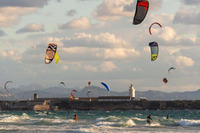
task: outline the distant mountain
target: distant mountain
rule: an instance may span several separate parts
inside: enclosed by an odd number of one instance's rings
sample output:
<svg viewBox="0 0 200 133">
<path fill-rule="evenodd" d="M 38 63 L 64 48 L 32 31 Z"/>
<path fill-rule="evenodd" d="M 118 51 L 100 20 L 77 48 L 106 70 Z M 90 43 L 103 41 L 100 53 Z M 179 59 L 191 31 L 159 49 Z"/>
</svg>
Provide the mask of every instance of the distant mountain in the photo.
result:
<svg viewBox="0 0 200 133">
<path fill-rule="evenodd" d="M 50 98 L 65 97 L 69 97 L 71 92 L 74 89 L 72 88 L 65 88 L 64 86 L 56 87 L 45 88 L 39 85 L 31 85 L 27 86 L 22 86 L 16 89 L 9 89 L 10 93 L 6 92 L 4 88 L 0 88 L 0 100 L 18 100 L 33 99 L 33 94 L 36 93 L 38 94 L 39 98 Z M 136 92 L 136 98 L 143 97 L 145 97 L 149 99 L 150 100 L 200 100 L 200 89 L 196 91 L 178 92 L 173 92 L 167 93 L 169 92 L 153 91 L 151 90 L 143 92 L 137 91 Z M 90 97 L 107 96 L 108 94 L 106 89 L 101 87 L 93 86 L 87 87 L 87 86 L 80 90 L 77 90 L 77 92 L 73 92 L 73 95 L 76 97 L 87 97 L 87 94 L 89 90 L 91 91 L 89 94 Z M 122 92 L 111 91 L 110 94 L 110 96 L 128 96 L 130 92 L 126 91 Z M 40 88 L 38 89 L 32 89 L 34 88 Z"/>
</svg>

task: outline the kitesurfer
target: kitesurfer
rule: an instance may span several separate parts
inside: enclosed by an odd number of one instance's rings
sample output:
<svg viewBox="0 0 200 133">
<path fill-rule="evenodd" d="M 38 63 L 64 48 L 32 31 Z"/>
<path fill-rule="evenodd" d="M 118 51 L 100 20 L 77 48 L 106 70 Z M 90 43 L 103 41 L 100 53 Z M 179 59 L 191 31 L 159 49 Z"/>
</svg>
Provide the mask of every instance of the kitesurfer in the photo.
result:
<svg viewBox="0 0 200 133">
<path fill-rule="evenodd" d="M 76 122 L 77 120 L 77 114 L 75 112 L 74 119 Z"/>
<path fill-rule="evenodd" d="M 147 123 L 151 124 L 151 121 L 153 121 L 151 117 L 151 114 L 147 116 Z"/>
<path fill-rule="evenodd" d="M 167 114 L 166 117 L 166 119 L 169 119 L 169 114 Z"/>
</svg>

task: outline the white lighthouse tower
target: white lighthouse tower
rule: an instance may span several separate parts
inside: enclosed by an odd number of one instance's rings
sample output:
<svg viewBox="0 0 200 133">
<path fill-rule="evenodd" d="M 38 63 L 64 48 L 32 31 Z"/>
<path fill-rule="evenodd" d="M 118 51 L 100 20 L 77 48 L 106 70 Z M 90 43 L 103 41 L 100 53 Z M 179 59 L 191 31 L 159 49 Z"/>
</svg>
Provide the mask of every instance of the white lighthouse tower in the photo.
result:
<svg viewBox="0 0 200 133">
<path fill-rule="evenodd" d="M 131 83 L 130 89 L 129 87 L 129 92 L 130 100 L 134 99 L 135 97 L 135 89 Z"/>
</svg>

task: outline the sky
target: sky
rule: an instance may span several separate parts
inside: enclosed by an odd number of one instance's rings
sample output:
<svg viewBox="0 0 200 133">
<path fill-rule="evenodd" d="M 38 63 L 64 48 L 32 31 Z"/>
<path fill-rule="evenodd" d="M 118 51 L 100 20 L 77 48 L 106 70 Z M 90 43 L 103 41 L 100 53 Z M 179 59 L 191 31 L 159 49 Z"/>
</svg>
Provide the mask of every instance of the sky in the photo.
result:
<svg viewBox="0 0 200 133">
<path fill-rule="evenodd" d="M 137 91 L 143 91 L 152 90 L 169 92 L 176 91 L 192 91 L 200 89 L 200 30 L 200 0 L 149 0 L 149 8 L 147 16 L 141 24 L 137 25 L 132 24 L 136 6 L 136 0 L 8 0 L 0 0 L 0 42 L 1 46 L 0 53 L 0 85 L 3 86 L 5 82 L 9 80 L 13 81 L 13 87 L 19 87 L 22 85 L 39 84 L 46 87 L 58 86 L 61 81 L 65 83 L 67 87 L 80 89 L 87 85 L 87 81 L 91 81 L 94 86 L 104 87 L 99 83 L 102 81 L 106 82 L 112 91 L 127 91 L 131 83 Z M 61 59 L 57 65 L 54 60 L 51 64 L 45 64 L 45 59 L 46 49 L 49 43 L 56 43 L 58 47 L 57 51 Z M 151 61 L 149 42 L 156 41 L 159 46 L 159 54 L 156 61 Z M 162 26 L 162 28 L 156 25 L 152 27 L 152 35 L 149 34 L 149 26 L 154 22 L 159 22 Z M 165 84 L 161 80 L 166 77 L 169 83 Z M 168 72 L 169 67 L 177 68 L 169 73 Z"/>
</svg>

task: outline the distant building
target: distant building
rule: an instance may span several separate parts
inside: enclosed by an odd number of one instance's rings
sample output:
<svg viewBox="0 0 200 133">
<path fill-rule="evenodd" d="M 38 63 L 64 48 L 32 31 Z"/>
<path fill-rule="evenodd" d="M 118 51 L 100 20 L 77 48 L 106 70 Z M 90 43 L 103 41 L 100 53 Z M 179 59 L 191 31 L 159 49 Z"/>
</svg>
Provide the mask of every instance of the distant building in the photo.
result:
<svg viewBox="0 0 200 133">
<path fill-rule="evenodd" d="M 135 98 L 135 89 L 131 83 L 130 89 L 129 87 L 129 92 L 130 100 L 136 99 Z"/>
</svg>

